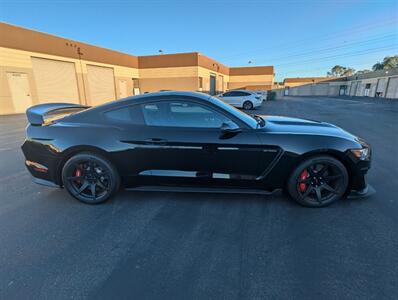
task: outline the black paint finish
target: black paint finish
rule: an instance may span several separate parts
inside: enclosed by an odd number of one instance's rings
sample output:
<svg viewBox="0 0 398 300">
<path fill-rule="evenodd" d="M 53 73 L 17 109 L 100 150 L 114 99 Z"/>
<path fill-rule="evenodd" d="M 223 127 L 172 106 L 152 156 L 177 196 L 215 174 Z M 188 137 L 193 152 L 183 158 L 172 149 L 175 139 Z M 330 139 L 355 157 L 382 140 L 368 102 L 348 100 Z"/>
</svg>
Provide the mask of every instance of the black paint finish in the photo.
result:
<svg viewBox="0 0 398 300">
<path fill-rule="evenodd" d="M 265 126 L 257 125 L 257 121 L 217 99 L 201 93 L 181 92 L 164 92 L 127 98 L 84 110 L 57 120 L 48 125 L 30 124 L 27 129 L 27 138 L 22 147 L 26 160 L 32 161 L 48 168 L 48 172 L 41 172 L 30 166 L 28 169 L 35 178 L 62 186 L 60 173 L 66 160 L 78 152 L 89 151 L 101 154 L 114 164 L 122 178 L 125 187 L 162 185 L 230 187 L 247 189 L 254 188 L 270 191 L 283 188 L 294 167 L 298 165 L 303 159 L 318 154 L 328 154 L 338 159 L 347 167 L 350 177 L 350 190 L 360 190 L 366 187 L 364 176 L 370 166 L 370 161 L 361 161 L 355 158 L 349 150 L 362 148 L 361 140 L 340 128 L 328 123 L 292 118 L 272 116 L 262 116 L 265 121 Z M 198 103 L 221 114 L 232 122 L 237 127 L 230 131 L 224 131 L 219 128 L 196 128 L 151 126 L 107 119 L 104 113 L 124 107 L 171 100 Z M 51 111 L 51 104 L 47 104 L 42 114 Z M 62 104 L 55 104 L 56 109 L 62 108 Z M 45 119 L 39 114 L 36 119 Z M 34 111 L 41 111 L 34 107 Z"/>
</svg>

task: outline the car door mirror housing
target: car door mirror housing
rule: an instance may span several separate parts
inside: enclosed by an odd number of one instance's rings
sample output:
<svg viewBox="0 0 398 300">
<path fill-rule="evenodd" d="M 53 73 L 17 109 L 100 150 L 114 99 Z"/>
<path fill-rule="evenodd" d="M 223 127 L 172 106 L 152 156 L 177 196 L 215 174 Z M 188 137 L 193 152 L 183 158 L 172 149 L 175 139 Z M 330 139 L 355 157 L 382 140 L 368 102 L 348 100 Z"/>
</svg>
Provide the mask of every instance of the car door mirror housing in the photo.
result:
<svg viewBox="0 0 398 300">
<path fill-rule="evenodd" d="M 229 133 L 240 132 L 241 130 L 241 128 L 235 123 L 231 121 L 227 121 L 227 122 L 222 123 L 221 127 L 221 131 L 224 133 Z"/>
</svg>

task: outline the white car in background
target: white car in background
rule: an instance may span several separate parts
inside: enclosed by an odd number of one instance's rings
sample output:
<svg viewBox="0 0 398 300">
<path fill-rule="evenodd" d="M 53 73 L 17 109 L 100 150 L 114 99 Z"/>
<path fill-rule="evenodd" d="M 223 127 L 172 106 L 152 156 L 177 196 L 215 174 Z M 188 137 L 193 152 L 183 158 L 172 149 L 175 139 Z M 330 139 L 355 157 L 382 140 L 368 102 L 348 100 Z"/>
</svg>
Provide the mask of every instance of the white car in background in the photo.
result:
<svg viewBox="0 0 398 300">
<path fill-rule="evenodd" d="M 245 90 L 232 90 L 227 92 L 226 92 L 217 96 L 219 98 L 225 102 L 233 106 L 247 110 L 250 110 L 255 108 L 261 106 L 262 102 L 262 97 L 254 92 L 249 91 Z"/>
<path fill-rule="evenodd" d="M 262 97 L 262 101 L 266 101 L 267 99 L 268 91 L 255 91 L 255 92 L 257 95 Z"/>
</svg>

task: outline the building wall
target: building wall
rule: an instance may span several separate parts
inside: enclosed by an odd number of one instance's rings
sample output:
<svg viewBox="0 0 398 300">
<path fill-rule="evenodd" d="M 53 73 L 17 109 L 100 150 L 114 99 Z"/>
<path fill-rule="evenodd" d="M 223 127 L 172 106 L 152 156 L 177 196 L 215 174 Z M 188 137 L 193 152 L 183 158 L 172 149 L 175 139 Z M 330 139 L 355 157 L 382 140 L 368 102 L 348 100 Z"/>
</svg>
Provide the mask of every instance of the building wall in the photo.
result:
<svg viewBox="0 0 398 300">
<path fill-rule="evenodd" d="M 139 69 L 139 88 L 142 93 L 147 92 L 155 92 L 161 90 L 197 90 L 197 73 L 198 75 L 197 67 L 193 66 L 187 66 L 183 67 L 173 67 L 151 68 Z"/>
<path fill-rule="evenodd" d="M 321 81 L 317 83 L 303 84 L 296 86 L 290 86 L 279 89 L 274 89 L 278 97 L 282 97 L 287 94 L 290 96 L 340 96 L 340 87 L 346 87 L 344 96 L 359 97 L 377 97 L 391 99 L 398 99 L 398 68 L 387 71 L 382 71 L 372 72 L 362 75 L 353 76 L 336 79 L 330 79 L 327 81 Z"/>
<path fill-rule="evenodd" d="M 208 57 L 196 52 L 191 53 L 171 54 L 147 56 L 139 56 L 140 80 L 140 86 L 141 92 L 153 92 L 161 90 L 186 90 L 208 92 L 210 91 L 210 75 L 216 76 L 216 93 L 226 91 L 229 78 L 229 69 L 225 66 Z"/>
<path fill-rule="evenodd" d="M 87 69 L 87 65 L 92 65 L 112 68 L 114 73 L 114 82 L 116 99 L 120 97 L 120 81 L 125 81 L 129 95 L 133 95 L 133 82 L 132 78 L 138 78 L 139 74 L 138 69 L 102 63 L 91 61 L 46 54 L 0 47 L 0 114 L 23 113 L 14 109 L 18 106 L 13 102 L 19 99 L 13 99 L 11 92 L 9 81 L 7 77 L 7 73 L 19 73 L 27 75 L 29 86 L 32 105 L 54 101 L 54 99 L 40 99 L 38 94 L 32 62 L 32 58 L 38 58 L 73 63 L 76 73 L 76 79 L 78 94 L 78 103 L 90 105 L 94 102 L 91 97 L 88 84 Z M 76 102 L 69 99 L 57 99 L 57 101 Z"/>
<path fill-rule="evenodd" d="M 216 77 L 216 94 L 221 93 L 227 90 L 228 88 L 228 83 L 230 79 L 229 75 L 214 70 L 199 66 L 197 70 L 198 71 L 197 86 L 197 91 L 206 92 L 206 93 L 210 92 L 210 76 L 212 75 Z M 199 84 L 200 80 L 202 81 L 202 86 L 201 88 Z"/>
<path fill-rule="evenodd" d="M 285 78 L 283 84 L 284 87 L 293 87 L 311 84 L 323 81 L 327 81 L 331 79 L 330 77 L 298 77 L 294 78 Z"/>
<path fill-rule="evenodd" d="M 41 103 L 58 101 L 77 103 L 88 105 L 97 105 L 110 100 L 122 98 L 139 93 L 163 90 L 185 90 L 210 92 L 210 79 L 213 75 L 216 81 L 215 92 L 220 93 L 233 88 L 266 87 L 272 85 L 274 76 L 272 67 L 252 67 L 230 68 L 198 52 L 147 56 L 135 56 L 44 33 L 34 31 L 0 22 L 0 114 L 23 113 L 29 106 Z"/>
<path fill-rule="evenodd" d="M 228 89 L 244 89 L 249 86 L 269 86 L 271 88 L 274 82 L 274 70 L 272 66 L 267 66 L 265 67 L 244 67 L 230 68 Z"/>
</svg>

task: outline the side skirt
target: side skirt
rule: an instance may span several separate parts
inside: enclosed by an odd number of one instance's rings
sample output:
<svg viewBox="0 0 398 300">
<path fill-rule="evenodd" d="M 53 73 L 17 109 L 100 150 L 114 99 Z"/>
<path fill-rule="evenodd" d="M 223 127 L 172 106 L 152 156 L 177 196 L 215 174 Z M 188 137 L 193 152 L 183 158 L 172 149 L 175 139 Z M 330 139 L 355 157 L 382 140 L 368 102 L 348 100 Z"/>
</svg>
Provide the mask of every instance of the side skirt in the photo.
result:
<svg viewBox="0 0 398 300">
<path fill-rule="evenodd" d="M 267 195 L 271 195 L 276 193 L 281 192 L 281 189 L 277 189 L 272 191 L 267 191 L 259 189 L 228 188 L 196 187 L 189 187 L 167 186 L 138 186 L 140 187 L 127 188 L 124 190 L 131 191 L 141 191 L 164 192 L 172 192 L 195 193 L 216 193 L 239 194 L 252 194 Z"/>
</svg>

